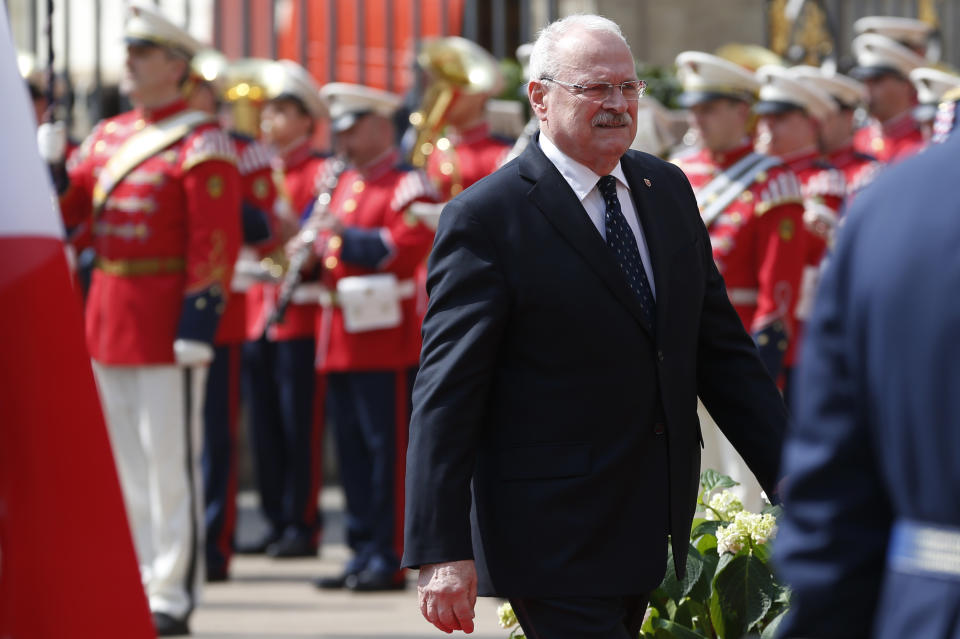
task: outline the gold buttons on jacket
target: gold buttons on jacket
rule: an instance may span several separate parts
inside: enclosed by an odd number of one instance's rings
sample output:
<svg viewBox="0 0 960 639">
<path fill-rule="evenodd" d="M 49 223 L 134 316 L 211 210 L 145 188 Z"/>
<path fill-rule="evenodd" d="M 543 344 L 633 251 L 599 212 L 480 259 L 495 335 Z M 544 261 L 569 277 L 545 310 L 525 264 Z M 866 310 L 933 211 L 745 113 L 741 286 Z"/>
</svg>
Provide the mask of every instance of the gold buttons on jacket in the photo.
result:
<svg viewBox="0 0 960 639">
<path fill-rule="evenodd" d="M 324 261 L 324 266 L 328 269 L 333 269 L 337 267 L 338 263 L 338 259 L 334 256 L 328 256 Z"/>
<path fill-rule="evenodd" d="M 342 208 L 344 212 L 349 213 L 353 212 L 357 207 L 357 201 L 351 198 L 345 201 Z"/>
<path fill-rule="evenodd" d="M 336 250 L 340 248 L 342 244 L 342 240 L 340 236 L 333 236 L 328 239 L 327 246 L 329 250 Z"/>
</svg>

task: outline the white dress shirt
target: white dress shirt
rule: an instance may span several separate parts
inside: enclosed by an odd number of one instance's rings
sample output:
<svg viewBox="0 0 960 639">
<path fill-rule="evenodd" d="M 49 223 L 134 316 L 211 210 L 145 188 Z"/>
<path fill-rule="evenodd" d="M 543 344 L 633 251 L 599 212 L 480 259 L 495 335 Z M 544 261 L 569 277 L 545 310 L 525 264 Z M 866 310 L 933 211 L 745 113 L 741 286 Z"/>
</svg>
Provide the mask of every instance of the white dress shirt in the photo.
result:
<svg viewBox="0 0 960 639">
<path fill-rule="evenodd" d="M 586 166 L 574 160 L 560 150 L 541 129 L 539 140 L 542 151 L 555 166 L 577 196 L 590 220 L 606 242 L 605 205 L 597 185 L 601 177 Z M 619 162 L 611 173 L 616 179 L 616 190 L 623 214 L 636 239 L 643 266 L 647 276 L 654 299 L 657 298 L 649 252 L 645 238 L 622 166 Z"/>
</svg>

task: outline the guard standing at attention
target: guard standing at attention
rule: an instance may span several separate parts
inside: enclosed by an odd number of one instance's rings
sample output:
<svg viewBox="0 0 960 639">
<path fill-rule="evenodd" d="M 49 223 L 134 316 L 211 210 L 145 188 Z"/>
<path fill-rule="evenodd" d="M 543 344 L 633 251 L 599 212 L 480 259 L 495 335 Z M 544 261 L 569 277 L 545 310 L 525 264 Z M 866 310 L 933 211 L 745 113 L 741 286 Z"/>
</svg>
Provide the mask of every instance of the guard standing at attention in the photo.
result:
<svg viewBox="0 0 960 639">
<path fill-rule="evenodd" d="M 200 475 L 201 412 L 207 367 L 214 357 L 213 339 L 229 293 L 229 285 L 240 242 L 240 182 L 233 143 L 210 115 L 188 109 L 180 91 L 189 74 L 189 59 L 202 47 L 195 39 L 151 8 L 133 4 L 125 29 L 127 60 L 123 86 L 136 108 L 98 124 L 68 164 L 69 185 L 61 197 L 61 208 L 68 227 L 90 219 L 97 257 L 86 309 L 86 333 L 145 587 L 159 636 L 185 634 L 202 579 L 203 520 Z"/>
</svg>

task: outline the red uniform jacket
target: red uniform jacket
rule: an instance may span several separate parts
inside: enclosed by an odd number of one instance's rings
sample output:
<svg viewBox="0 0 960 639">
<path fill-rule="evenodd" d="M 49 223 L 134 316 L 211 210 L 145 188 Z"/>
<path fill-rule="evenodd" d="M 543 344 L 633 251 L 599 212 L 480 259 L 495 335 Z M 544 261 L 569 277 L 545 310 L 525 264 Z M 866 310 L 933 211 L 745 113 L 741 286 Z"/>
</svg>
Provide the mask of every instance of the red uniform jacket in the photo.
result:
<svg viewBox="0 0 960 639">
<path fill-rule="evenodd" d="M 864 153 L 855 150 L 851 141 L 850 145 L 842 147 L 827 155 L 826 161 L 844 174 L 846 185 L 847 205 L 853 196 L 872 181 L 883 166 L 874 156 Z"/>
<path fill-rule="evenodd" d="M 499 167 L 511 147 L 507 142 L 491 136 L 486 121 L 461 132 L 451 134 L 446 138 L 439 140 L 429 158 L 426 168 L 427 172 L 440 194 L 443 201 L 447 201 L 469 186 L 492 173 Z"/>
<path fill-rule="evenodd" d="M 803 313 L 803 317 L 795 317 L 796 338 L 791 341 L 784 359 L 784 366 L 791 367 L 795 364 L 798 345 L 802 336 L 801 326 L 812 301 L 816 283 L 816 274 L 828 246 L 832 241 L 846 198 L 847 186 L 843 173 L 822 160 L 817 149 L 810 149 L 784 159 L 785 165 L 796 174 L 800 181 L 804 198 L 804 220 L 803 231 L 805 235 L 806 249 L 805 268 L 809 273 L 804 280 L 797 306 Z"/>
<path fill-rule="evenodd" d="M 875 120 L 871 120 L 868 124 L 855 132 L 853 144 L 856 151 L 875 156 L 880 162 L 887 163 L 897 162 L 918 152 L 925 144 L 919 125 L 913 117 L 910 110 L 893 118 L 882 124 Z"/>
<path fill-rule="evenodd" d="M 244 244 L 256 247 L 263 245 L 275 236 L 274 208 L 277 191 L 273 181 L 271 161 L 273 154 L 266 146 L 250 138 L 231 131 L 230 136 L 235 146 L 241 183 L 241 198 L 240 217 L 242 224 Z M 231 286 L 231 295 L 216 335 L 215 344 L 241 344 L 247 337 L 247 296 L 244 287 Z"/>
<path fill-rule="evenodd" d="M 394 328 L 348 333 L 344 327 L 342 310 L 337 303 L 325 304 L 317 317 L 317 367 L 320 372 L 356 370 L 394 370 L 415 365 L 419 359 L 421 318 L 417 312 L 413 280 L 416 268 L 428 253 L 434 233 L 406 209 L 415 201 L 436 201 L 437 195 L 425 173 L 398 166 L 399 154 L 392 150 L 387 156 L 360 170 L 351 169 L 343 173 L 331 200 L 331 209 L 345 225 L 342 234 L 316 244 L 323 272 L 322 282 L 331 291 L 335 291 L 339 280 L 347 276 L 392 273 L 407 291 L 402 297 L 402 323 Z"/>
<path fill-rule="evenodd" d="M 172 344 L 177 337 L 211 342 L 227 299 L 230 280 L 240 243 L 240 187 L 233 145 L 226 134 L 213 122 L 202 123 L 182 137 L 155 152 L 119 180 L 98 212 L 93 209 L 94 188 L 104 185 L 105 167 L 126 141 L 139 132 L 187 111 L 185 103 L 179 100 L 163 108 L 150 111 L 137 109 L 99 123 L 68 164 L 69 185 L 60 200 L 66 226 L 75 226 L 93 218 L 93 243 L 98 256 L 86 307 L 86 334 L 90 355 L 101 363 L 113 365 L 171 364 L 174 360 Z"/>
<path fill-rule="evenodd" d="M 302 220 L 309 214 L 308 207 L 314 200 L 317 178 L 326 162 L 325 158 L 311 147 L 309 139 L 276 158 L 276 168 L 282 172 L 283 178 L 278 200 L 290 208 L 293 214 Z M 272 327 L 267 336 L 271 341 L 278 341 L 313 337 L 315 328 L 317 304 L 291 303 L 285 313 L 283 322 Z M 251 287 L 247 296 L 248 328 L 247 339 L 258 339 L 263 332 L 267 320 L 275 307 L 279 286 L 272 284 L 259 284 Z M 282 251 L 282 246 L 272 246 Z"/>
<path fill-rule="evenodd" d="M 797 177 L 780 164 L 760 173 L 708 227 L 715 262 L 724 279 L 731 300 L 745 327 L 753 336 L 772 375 L 776 377 L 793 331 L 793 309 L 797 301 L 805 256 L 802 195 Z M 753 151 L 751 142 L 745 141 L 741 146 L 728 152 L 715 154 L 706 149 L 674 160 L 684 171 L 696 192 L 708 185 L 712 179 Z"/>
</svg>

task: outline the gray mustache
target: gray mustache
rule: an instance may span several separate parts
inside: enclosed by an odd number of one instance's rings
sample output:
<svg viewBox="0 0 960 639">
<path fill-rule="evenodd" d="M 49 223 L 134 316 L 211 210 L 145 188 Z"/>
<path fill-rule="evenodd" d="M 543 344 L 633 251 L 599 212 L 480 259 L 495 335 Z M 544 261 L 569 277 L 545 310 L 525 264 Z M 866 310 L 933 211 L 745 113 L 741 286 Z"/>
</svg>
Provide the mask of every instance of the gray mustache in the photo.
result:
<svg viewBox="0 0 960 639">
<path fill-rule="evenodd" d="M 592 118 L 592 126 L 628 126 L 632 124 L 632 118 L 630 114 L 626 112 L 620 113 L 612 113 L 604 111 L 600 111 Z"/>
</svg>

